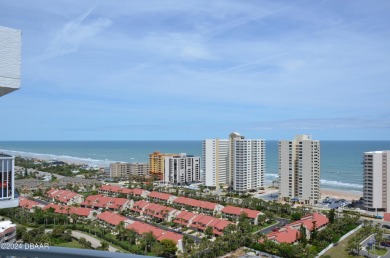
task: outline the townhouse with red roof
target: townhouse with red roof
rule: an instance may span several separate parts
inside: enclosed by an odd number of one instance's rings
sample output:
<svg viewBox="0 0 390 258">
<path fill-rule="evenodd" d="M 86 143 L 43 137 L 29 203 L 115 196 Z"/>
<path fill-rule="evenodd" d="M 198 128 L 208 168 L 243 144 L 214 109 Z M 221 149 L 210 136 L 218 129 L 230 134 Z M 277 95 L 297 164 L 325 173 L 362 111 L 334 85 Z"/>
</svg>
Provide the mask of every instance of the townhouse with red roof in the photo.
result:
<svg viewBox="0 0 390 258">
<path fill-rule="evenodd" d="M 206 201 L 203 201 L 185 197 L 181 196 L 173 200 L 173 202 L 172 202 L 175 206 L 189 210 L 194 210 L 211 215 L 217 214 L 218 213 L 225 207 L 219 204 Z"/>
<path fill-rule="evenodd" d="M 177 211 L 174 208 L 158 204 L 150 203 L 144 209 L 143 216 L 148 216 L 162 221 L 163 220 L 170 222 Z"/>
<path fill-rule="evenodd" d="M 83 202 L 84 198 L 83 196 L 77 193 L 68 190 L 64 190 L 52 189 L 48 191 L 46 195 L 50 198 L 51 198 L 53 202 L 56 201 L 60 202 L 67 205 L 77 204 L 81 204 L 79 203 Z"/>
<path fill-rule="evenodd" d="M 177 197 L 173 195 L 165 193 L 153 191 L 147 195 L 147 200 L 151 202 L 157 202 L 172 203 L 174 199 L 178 198 Z"/>
<path fill-rule="evenodd" d="M 191 212 L 185 211 L 181 211 L 180 214 L 179 212 L 173 222 L 179 224 L 183 226 L 190 226 L 188 225 L 192 224 L 193 220 L 197 215 L 197 214 Z"/>
<path fill-rule="evenodd" d="M 35 208 L 41 208 L 41 209 L 46 205 L 44 205 L 33 200 L 30 200 L 26 198 L 20 197 L 19 200 L 19 207 L 26 209 L 30 212 L 34 212 Z"/>
<path fill-rule="evenodd" d="M 224 218 L 226 218 L 231 219 L 235 221 L 238 220 L 239 216 L 244 213 L 245 213 L 250 220 L 252 224 L 257 225 L 258 225 L 258 218 L 260 215 L 264 215 L 264 213 L 260 212 L 260 211 L 243 208 L 232 206 L 225 206 L 221 211 L 223 219 Z"/>
<path fill-rule="evenodd" d="M 103 185 L 98 188 L 98 193 L 101 194 L 112 197 L 117 197 L 121 192 L 122 188 L 121 186 L 113 185 Z"/>
<path fill-rule="evenodd" d="M 130 189 L 128 188 L 124 188 L 120 186 L 114 185 L 103 185 L 98 189 L 98 193 L 107 196 L 113 197 L 117 197 L 121 194 L 125 194 L 127 198 L 136 197 L 143 198 L 147 198 L 147 196 L 150 192 L 149 191 L 137 188 Z"/>
<path fill-rule="evenodd" d="M 183 235 L 174 232 L 168 231 L 163 230 L 154 226 L 150 225 L 149 224 L 137 221 L 136 221 L 129 223 L 129 225 L 125 228 L 135 230 L 138 234 L 142 234 L 147 232 L 151 232 L 152 233 L 154 237 L 156 237 L 158 241 L 164 240 L 165 239 L 169 239 L 174 241 L 179 251 L 183 251 L 183 242 L 182 244 Z"/>
<path fill-rule="evenodd" d="M 213 230 L 213 234 L 218 236 L 223 234 L 223 230 L 230 224 L 234 224 L 232 222 L 202 214 L 198 214 L 192 221 L 190 227 L 198 229 L 202 231 L 204 231 L 206 228 L 210 226 Z"/>
<path fill-rule="evenodd" d="M 83 207 L 90 207 L 96 209 L 109 209 L 115 211 L 121 211 L 127 209 L 131 207 L 131 201 L 127 199 L 123 198 L 113 197 L 108 197 L 100 194 L 98 195 L 91 195 L 86 198 L 80 205 Z"/>
<path fill-rule="evenodd" d="M 112 226 L 116 226 L 123 222 L 125 223 L 125 226 L 132 222 L 131 220 L 126 217 L 117 214 L 109 211 L 104 211 L 106 212 L 101 213 L 98 215 L 97 216 L 98 220 L 99 220 L 108 224 Z"/>
<path fill-rule="evenodd" d="M 312 213 L 314 214 L 307 215 L 303 217 L 299 220 L 286 225 L 282 228 L 275 232 L 272 232 L 267 235 L 268 239 L 278 243 L 294 243 L 298 240 L 299 236 L 299 230 L 302 224 L 308 232 L 307 236 L 310 236 L 309 231 L 314 230 L 314 223 L 317 230 L 325 227 L 329 223 L 329 219 L 325 215 L 318 213 Z"/>
<path fill-rule="evenodd" d="M 43 210 L 47 210 L 51 208 L 53 208 L 55 213 L 70 215 L 74 214 L 80 217 L 83 217 L 92 220 L 96 219 L 96 214 L 97 216 L 98 212 L 92 209 L 88 208 L 69 206 L 56 204 L 51 203 L 43 207 Z"/>
</svg>

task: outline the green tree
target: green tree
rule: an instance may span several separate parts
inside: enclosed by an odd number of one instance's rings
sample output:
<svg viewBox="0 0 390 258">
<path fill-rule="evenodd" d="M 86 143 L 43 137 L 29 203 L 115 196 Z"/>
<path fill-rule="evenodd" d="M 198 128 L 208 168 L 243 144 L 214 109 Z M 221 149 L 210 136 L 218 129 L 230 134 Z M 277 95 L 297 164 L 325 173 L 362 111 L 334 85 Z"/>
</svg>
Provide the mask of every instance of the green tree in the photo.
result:
<svg viewBox="0 0 390 258">
<path fill-rule="evenodd" d="M 302 223 L 299 229 L 299 233 L 297 233 L 298 235 L 298 241 L 304 246 L 302 247 L 306 247 L 307 243 L 307 236 L 306 229 L 303 225 Z"/>
<path fill-rule="evenodd" d="M 210 226 L 208 226 L 206 227 L 204 232 L 207 237 L 208 238 L 210 239 L 213 235 L 213 228 Z"/>
<path fill-rule="evenodd" d="M 331 224 L 334 223 L 335 219 L 335 209 L 331 209 L 328 214 L 328 217 L 329 221 Z"/>
</svg>

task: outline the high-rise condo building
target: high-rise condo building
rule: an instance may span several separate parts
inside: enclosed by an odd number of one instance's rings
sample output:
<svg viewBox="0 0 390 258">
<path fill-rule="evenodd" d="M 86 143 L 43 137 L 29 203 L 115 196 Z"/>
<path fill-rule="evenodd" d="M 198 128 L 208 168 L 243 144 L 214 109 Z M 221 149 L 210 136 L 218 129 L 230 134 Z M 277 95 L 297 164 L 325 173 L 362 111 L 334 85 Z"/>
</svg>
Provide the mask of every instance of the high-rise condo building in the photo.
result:
<svg viewBox="0 0 390 258">
<path fill-rule="evenodd" d="M 297 135 L 293 141 L 285 140 L 279 141 L 279 198 L 286 201 L 295 200 L 301 203 L 313 205 L 317 204 L 320 199 L 320 142 L 317 140 L 312 140 L 311 135 Z"/>
<path fill-rule="evenodd" d="M 247 139 L 242 138 L 233 142 L 233 151 L 234 155 L 231 163 L 234 165 L 233 170 L 233 191 L 244 192 L 258 189 L 263 186 L 264 181 L 265 167 L 265 140 Z"/>
<path fill-rule="evenodd" d="M 202 162 L 203 174 L 202 183 L 206 186 L 215 187 L 219 188 L 220 185 L 227 185 L 228 164 L 229 146 L 229 140 L 225 139 L 207 139 L 203 141 L 202 152 L 203 159 Z"/>
<path fill-rule="evenodd" d="M 21 74 L 20 70 L 21 66 L 21 31 L 0 26 L 0 97 L 20 88 L 20 82 Z M 0 153 L 0 208 L 16 207 L 19 203 L 14 187 L 14 157 Z"/>
<path fill-rule="evenodd" d="M 200 182 L 200 157 L 195 157 L 191 155 L 187 155 L 184 153 L 176 156 L 165 157 L 165 162 L 164 177 L 163 176 L 164 182 L 173 184 L 177 184 L 181 185 L 196 182 Z"/>
<path fill-rule="evenodd" d="M 229 139 L 208 139 L 203 142 L 203 171 L 204 169 L 203 183 L 207 186 L 212 186 L 219 187 L 219 185 L 224 184 L 228 185 L 232 190 L 242 192 L 258 189 L 264 185 L 265 163 L 265 140 L 258 140 L 246 139 L 238 133 L 234 132 L 229 135 Z"/>
<path fill-rule="evenodd" d="M 149 155 L 149 171 L 150 175 L 154 175 L 160 177 L 158 178 L 163 179 L 164 170 L 165 166 L 164 164 L 165 160 L 165 157 L 176 156 L 180 155 L 178 154 L 172 154 L 166 153 L 154 152 L 150 154 Z"/>
<path fill-rule="evenodd" d="M 364 167 L 364 177 L 363 200 L 363 206 L 371 210 L 383 210 L 388 212 L 390 208 L 390 150 L 385 151 L 373 151 L 364 153 L 364 159 L 363 163 Z"/>
<path fill-rule="evenodd" d="M 130 175 L 137 176 L 143 176 L 148 175 L 149 169 L 149 163 L 131 163 L 121 162 L 117 162 L 115 163 L 111 163 L 110 166 L 110 172 L 109 176 L 113 178 L 122 178 L 132 176 Z"/>
</svg>

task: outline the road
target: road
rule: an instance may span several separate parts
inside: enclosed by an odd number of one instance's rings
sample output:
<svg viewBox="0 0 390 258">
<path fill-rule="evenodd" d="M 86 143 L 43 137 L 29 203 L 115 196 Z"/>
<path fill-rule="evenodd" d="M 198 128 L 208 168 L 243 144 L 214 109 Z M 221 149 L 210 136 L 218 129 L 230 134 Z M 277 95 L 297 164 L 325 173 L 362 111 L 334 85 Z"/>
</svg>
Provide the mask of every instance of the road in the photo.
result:
<svg viewBox="0 0 390 258">
<path fill-rule="evenodd" d="M 98 238 L 76 230 L 72 230 L 71 232 L 73 238 L 79 239 L 82 237 L 84 237 L 87 241 L 91 242 L 92 247 L 95 248 L 100 247 L 103 240 Z M 115 252 L 119 251 L 118 249 L 109 244 L 109 251 L 111 252 Z M 51 233 L 52 231 L 52 229 L 45 229 L 46 234 L 47 233 Z M 29 230 L 34 229 L 28 227 L 27 230 Z"/>
<path fill-rule="evenodd" d="M 261 230 L 259 231 L 264 234 L 268 234 L 268 233 L 272 232 L 272 230 L 278 227 L 282 227 L 290 222 L 289 220 L 282 218 L 276 218 L 274 219 L 278 221 L 278 224 L 273 225 L 268 227 Z"/>
<path fill-rule="evenodd" d="M 72 236 L 78 239 L 79 239 L 82 237 L 84 237 L 87 241 L 91 242 L 92 246 L 92 247 L 96 248 L 100 246 L 101 246 L 101 241 L 103 241 L 99 239 L 84 233 L 79 231 L 72 231 Z M 115 252 L 119 251 L 118 249 L 110 245 L 109 246 L 109 251 L 111 252 Z"/>
<path fill-rule="evenodd" d="M 371 243 L 374 242 L 375 233 L 361 242 L 362 247 L 362 251 L 359 252 L 365 256 L 370 257 L 379 257 L 379 256 L 374 254 L 370 253 L 366 250 L 370 248 L 368 247 L 367 246 L 370 241 Z M 390 258 L 390 252 L 387 252 L 384 256 L 380 256 L 380 257 L 383 257 Z M 388 238 L 390 235 L 386 234 L 383 235 L 384 238 Z M 389 248 L 386 249 L 389 250 Z M 387 247 L 382 247 L 385 248 Z"/>
</svg>

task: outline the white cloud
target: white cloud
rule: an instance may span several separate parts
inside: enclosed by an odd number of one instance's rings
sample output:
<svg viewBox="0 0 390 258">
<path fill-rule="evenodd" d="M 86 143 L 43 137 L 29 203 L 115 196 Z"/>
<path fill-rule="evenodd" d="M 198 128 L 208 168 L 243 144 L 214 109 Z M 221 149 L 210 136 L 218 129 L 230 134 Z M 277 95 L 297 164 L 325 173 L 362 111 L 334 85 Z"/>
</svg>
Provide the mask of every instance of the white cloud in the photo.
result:
<svg viewBox="0 0 390 258">
<path fill-rule="evenodd" d="M 50 57 L 62 55 L 77 51 L 80 45 L 87 40 L 97 35 L 102 31 L 112 25 L 112 20 L 105 18 L 99 18 L 86 22 L 87 17 L 90 15 L 94 8 L 94 7 L 83 14 L 77 18 L 66 23 L 50 43 L 46 51 L 46 55 Z"/>
</svg>

